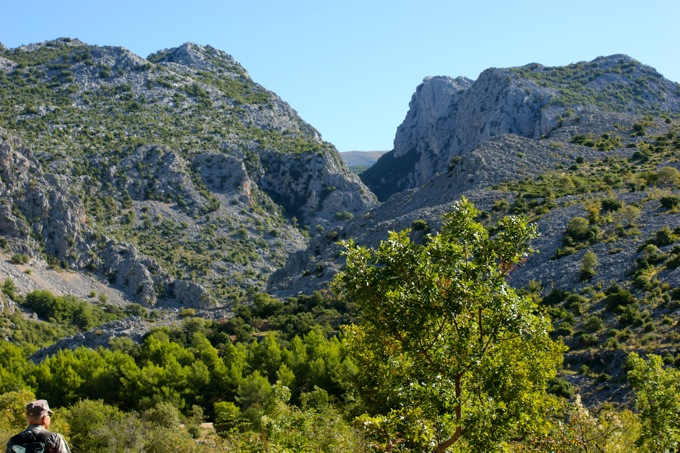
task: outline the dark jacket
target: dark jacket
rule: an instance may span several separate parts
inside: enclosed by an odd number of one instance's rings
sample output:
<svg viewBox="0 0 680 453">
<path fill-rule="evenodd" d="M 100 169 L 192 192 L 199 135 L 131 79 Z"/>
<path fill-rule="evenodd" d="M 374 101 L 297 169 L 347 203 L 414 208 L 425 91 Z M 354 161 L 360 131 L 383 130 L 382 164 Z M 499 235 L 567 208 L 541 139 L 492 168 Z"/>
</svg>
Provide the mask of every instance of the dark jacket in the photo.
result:
<svg viewBox="0 0 680 453">
<path fill-rule="evenodd" d="M 44 442 L 46 445 L 46 453 L 71 453 L 69 446 L 61 434 L 51 432 L 40 425 L 31 425 L 20 433 L 12 437 L 10 440 L 19 445 L 30 442 L 34 439 L 40 442 Z M 12 453 L 8 444 L 6 448 L 6 453 Z"/>
</svg>

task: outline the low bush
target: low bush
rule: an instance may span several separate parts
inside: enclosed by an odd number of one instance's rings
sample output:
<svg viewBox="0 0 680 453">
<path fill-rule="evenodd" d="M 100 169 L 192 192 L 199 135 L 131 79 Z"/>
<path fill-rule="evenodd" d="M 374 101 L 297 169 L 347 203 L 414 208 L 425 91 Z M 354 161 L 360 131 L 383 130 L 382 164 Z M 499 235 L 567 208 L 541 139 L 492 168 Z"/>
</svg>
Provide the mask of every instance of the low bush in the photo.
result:
<svg viewBox="0 0 680 453">
<path fill-rule="evenodd" d="M 27 264 L 30 260 L 30 256 L 26 254 L 21 254 L 17 253 L 13 255 L 12 254 L 11 261 L 15 264 Z"/>
</svg>

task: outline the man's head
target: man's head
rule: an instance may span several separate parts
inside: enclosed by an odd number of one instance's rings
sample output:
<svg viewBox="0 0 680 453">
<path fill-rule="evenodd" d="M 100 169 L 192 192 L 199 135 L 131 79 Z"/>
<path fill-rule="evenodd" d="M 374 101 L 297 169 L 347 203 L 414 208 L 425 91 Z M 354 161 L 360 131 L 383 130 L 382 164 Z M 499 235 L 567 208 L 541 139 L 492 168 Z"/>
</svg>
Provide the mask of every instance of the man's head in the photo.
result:
<svg viewBox="0 0 680 453">
<path fill-rule="evenodd" d="M 26 406 L 26 413 L 27 419 L 30 424 L 39 424 L 44 426 L 48 429 L 51 421 L 51 416 L 53 413 L 50 409 L 47 400 L 37 400 L 30 403 Z"/>
</svg>

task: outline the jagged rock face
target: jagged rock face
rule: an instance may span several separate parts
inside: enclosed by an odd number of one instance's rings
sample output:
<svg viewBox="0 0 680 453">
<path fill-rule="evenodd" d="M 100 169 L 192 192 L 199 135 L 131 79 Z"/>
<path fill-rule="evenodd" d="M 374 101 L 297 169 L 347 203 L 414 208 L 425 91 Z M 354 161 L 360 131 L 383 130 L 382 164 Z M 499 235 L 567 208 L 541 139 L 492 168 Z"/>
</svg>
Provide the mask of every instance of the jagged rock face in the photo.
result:
<svg viewBox="0 0 680 453">
<path fill-rule="evenodd" d="M 438 173 L 446 173 L 452 158 L 464 155 L 488 139 L 508 133 L 530 138 L 538 138 L 561 126 L 563 121 L 573 115 L 614 111 L 624 113 L 641 114 L 659 110 L 680 111 L 680 99 L 676 84 L 665 79 L 652 69 L 622 55 L 616 55 L 565 67 L 549 68 L 534 64 L 520 68 L 500 69 L 488 69 L 474 82 L 464 78 L 433 77 L 425 79 L 413 95 L 405 120 L 398 128 L 392 152 L 386 154 L 372 167 L 362 174 L 362 179 L 382 200 L 399 191 L 421 186 Z M 629 91 L 626 96 L 617 98 L 616 90 Z"/>
<path fill-rule="evenodd" d="M 86 218 L 83 206 L 78 198 L 70 194 L 64 179 L 51 174 L 43 173 L 41 166 L 33 157 L 30 150 L 4 130 L 0 128 L 0 192 L 2 196 L 0 203 L 0 233 L 11 240 L 17 250 L 33 256 L 41 247 L 49 255 L 73 267 L 83 267 L 91 263 L 91 256 L 93 249 L 91 245 L 92 233 L 85 222 Z"/>
<path fill-rule="evenodd" d="M 155 261 L 146 257 L 141 257 L 135 248 L 128 244 L 117 244 L 113 241 L 109 241 L 102 258 L 104 266 L 107 271 L 109 282 L 115 286 L 120 288 L 128 294 L 134 294 L 139 303 L 146 306 L 154 306 L 157 300 L 154 277 L 158 280 L 162 278 L 160 274 L 160 269 Z M 158 283 L 167 285 L 169 281 L 164 282 L 158 281 Z"/>
<path fill-rule="evenodd" d="M 74 269 L 88 269 L 145 306 L 172 304 L 199 307 L 262 288 L 269 274 L 283 264 L 287 255 L 303 248 L 308 239 L 301 227 L 316 235 L 377 204 L 376 198 L 340 160 L 338 153 L 284 101 L 251 80 L 247 72 L 229 55 L 211 47 L 189 43 L 142 58 L 121 47 L 91 46 L 69 38 L 0 51 L 0 87 L 9 99 L 0 109 L 0 126 L 7 125 L 26 137 L 32 150 L 31 170 L 43 175 L 37 190 L 26 188 L 29 179 L 15 180 L 15 204 L 0 203 L 0 229 L 16 239 L 9 246 L 12 252 L 25 252 L 37 257 L 40 251 Z M 16 216 L 17 209 L 30 215 Z M 42 191 L 42 185 L 56 188 Z"/>
<path fill-rule="evenodd" d="M 221 154 L 215 154 L 208 153 L 195 157 L 194 162 L 200 174 L 201 179 L 208 189 L 217 193 L 227 193 L 235 190 L 241 190 L 245 195 L 247 200 L 251 196 L 253 183 L 249 176 L 242 160 L 232 156 Z"/>
<path fill-rule="evenodd" d="M 109 174 L 111 183 L 119 187 L 121 191 L 128 193 L 133 200 L 141 201 L 146 200 L 157 200 L 180 201 L 186 207 L 186 211 L 191 214 L 195 214 L 206 208 L 206 201 L 196 189 L 190 176 L 189 165 L 177 152 L 165 146 L 145 145 L 137 149 L 128 157 L 122 160 L 117 167 L 112 167 Z"/>
<path fill-rule="evenodd" d="M 313 228 L 319 225 L 326 228 L 339 224 L 343 213 L 355 215 L 378 203 L 375 196 L 363 186 L 358 177 L 347 172 L 346 166 L 333 148 L 326 148 L 314 154 L 284 154 L 273 152 L 263 153 L 260 158 L 266 170 L 261 179 L 260 185 L 272 198 L 280 204 L 292 215 Z"/>
<path fill-rule="evenodd" d="M 174 296 L 176 302 L 179 306 L 200 309 L 208 308 L 213 306 L 213 299 L 208 291 L 202 286 L 196 283 L 183 280 L 176 280 L 170 284 L 170 288 Z"/>
<path fill-rule="evenodd" d="M 0 128 L 0 192 L 2 196 L 0 207 L 0 234 L 4 236 L 13 250 L 38 258 L 41 250 L 47 255 L 61 262 L 63 266 L 76 270 L 96 270 L 108 278 L 112 285 L 124 291 L 133 300 L 146 306 L 154 306 L 160 298 L 196 308 L 204 308 L 212 302 L 208 292 L 199 285 L 189 282 L 176 281 L 168 276 L 155 260 L 142 254 L 129 244 L 121 244 L 103 237 L 107 245 L 100 250 L 98 237 L 87 224 L 87 217 L 81 200 L 76 195 L 69 195 L 66 178 L 43 173 L 41 166 L 23 144 Z M 144 148 L 139 154 L 152 153 L 155 149 Z M 167 155 L 157 153 L 158 160 Z M 173 288 L 178 288 L 177 292 L 173 294 Z M 168 172 L 168 177 L 172 177 L 172 172 Z M 176 162 L 170 157 L 170 163 Z"/>
<path fill-rule="evenodd" d="M 439 172 L 445 172 L 452 158 L 464 154 L 489 138 L 506 133 L 512 133 L 528 137 L 535 137 L 546 127 L 541 124 L 541 111 L 546 102 L 547 90 L 537 89 L 528 93 L 503 70 L 486 70 L 474 84 L 470 79 L 441 77 L 427 78 L 417 89 L 411 100 L 406 118 L 398 128 L 394 143 L 394 150 L 384 156 L 372 167 L 363 174 L 362 179 L 383 200 L 398 191 L 420 186 Z"/>
</svg>

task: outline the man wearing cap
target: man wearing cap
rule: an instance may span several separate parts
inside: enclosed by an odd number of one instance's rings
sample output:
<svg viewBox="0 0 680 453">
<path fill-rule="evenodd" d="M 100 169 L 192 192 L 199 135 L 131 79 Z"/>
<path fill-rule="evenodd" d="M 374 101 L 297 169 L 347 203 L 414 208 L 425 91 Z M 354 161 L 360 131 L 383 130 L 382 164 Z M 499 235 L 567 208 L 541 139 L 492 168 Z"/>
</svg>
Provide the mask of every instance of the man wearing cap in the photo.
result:
<svg viewBox="0 0 680 453">
<path fill-rule="evenodd" d="M 28 428 L 11 438 L 7 445 L 6 453 L 13 453 L 16 451 L 43 451 L 35 448 L 44 444 L 44 452 L 53 453 L 71 453 L 68 444 L 61 434 L 49 431 L 52 413 L 46 400 L 38 400 L 30 403 L 26 406 L 26 416 L 29 424 Z M 13 446 L 25 447 L 25 450 L 19 449 L 13 449 Z"/>
</svg>

